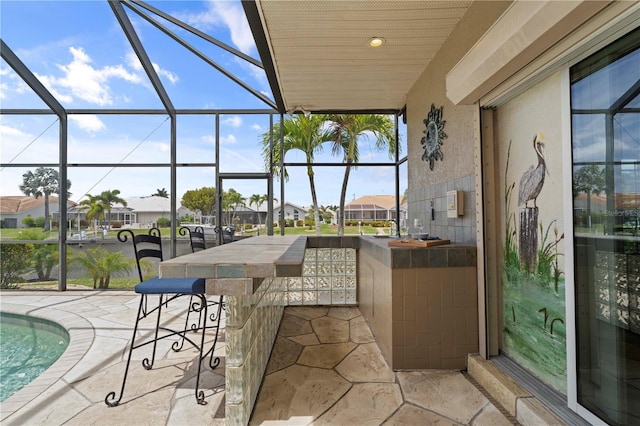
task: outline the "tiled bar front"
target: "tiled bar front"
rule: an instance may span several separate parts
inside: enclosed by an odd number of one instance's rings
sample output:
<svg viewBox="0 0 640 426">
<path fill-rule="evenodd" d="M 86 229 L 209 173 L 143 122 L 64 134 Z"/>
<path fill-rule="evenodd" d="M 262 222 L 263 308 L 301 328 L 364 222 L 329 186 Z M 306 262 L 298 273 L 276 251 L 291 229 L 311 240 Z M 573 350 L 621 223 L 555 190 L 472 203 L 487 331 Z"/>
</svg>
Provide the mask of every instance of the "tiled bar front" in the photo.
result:
<svg viewBox="0 0 640 426">
<path fill-rule="evenodd" d="M 274 342 L 286 302 L 286 277 L 265 278 L 253 295 L 225 296 L 226 312 L 226 342 L 227 346 L 226 357 L 226 423 L 234 425 L 243 425 L 248 423 L 251 413 Z"/>
</svg>

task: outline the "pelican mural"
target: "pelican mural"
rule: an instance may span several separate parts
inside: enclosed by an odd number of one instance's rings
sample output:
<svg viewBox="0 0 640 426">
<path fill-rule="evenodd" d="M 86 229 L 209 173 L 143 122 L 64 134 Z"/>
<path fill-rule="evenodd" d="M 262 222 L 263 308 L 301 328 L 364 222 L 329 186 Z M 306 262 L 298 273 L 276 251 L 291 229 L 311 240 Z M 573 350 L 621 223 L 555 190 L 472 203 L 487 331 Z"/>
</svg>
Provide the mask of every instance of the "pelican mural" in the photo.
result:
<svg viewBox="0 0 640 426">
<path fill-rule="evenodd" d="M 543 187 L 545 179 L 545 175 L 548 174 L 545 159 L 543 154 L 544 146 L 544 137 L 541 132 L 533 137 L 533 145 L 538 161 L 537 165 L 532 165 L 523 174 L 520 181 L 518 200 L 518 205 L 524 207 L 520 210 L 519 237 L 519 251 L 521 264 L 529 271 L 535 270 L 537 265 L 538 233 L 538 217 L 539 213 L 536 201 Z M 533 199 L 533 207 L 529 207 L 528 203 Z"/>
<path fill-rule="evenodd" d="M 534 208 L 536 208 L 536 200 L 544 184 L 545 176 L 548 172 L 546 168 L 546 162 L 543 154 L 544 146 L 544 136 L 539 132 L 533 139 L 533 146 L 537 156 L 538 162 L 537 166 L 532 166 L 526 171 L 523 174 L 520 181 L 518 201 L 518 205 L 525 205 L 525 208 L 529 208 L 527 203 L 533 199 Z"/>
</svg>

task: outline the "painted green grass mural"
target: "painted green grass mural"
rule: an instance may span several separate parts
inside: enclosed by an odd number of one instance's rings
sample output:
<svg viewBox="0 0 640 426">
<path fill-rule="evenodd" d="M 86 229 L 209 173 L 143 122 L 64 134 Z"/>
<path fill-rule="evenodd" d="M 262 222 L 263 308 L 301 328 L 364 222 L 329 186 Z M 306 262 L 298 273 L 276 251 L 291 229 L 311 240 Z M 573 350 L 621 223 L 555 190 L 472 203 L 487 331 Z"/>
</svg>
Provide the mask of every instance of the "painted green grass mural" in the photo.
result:
<svg viewBox="0 0 640 426">
<path fill-rule="evenodd" d="M 508 169 L 511 146 L 511 142 L 508 148 L 504 187 L 505 217 L 505 230 L 503 250 L 503 269 L 502 280 L 503 302 L 503 349 L 505 353 L 553 387 L 566 393 L 566 338 L 565 315 L 565 281 L 558 262 L 560 255 L 558 244 L 564 239 L 564 234 L 558 231 L 556 219 L 545 226 L 538 220 L 538 207 L 524 207 L 521 211 L 519 224 L 515 212 L 510 212 L 511 199 L 516 186 L 515 182 L 508 183 Z M 534 249 L 523 262 L 522 240 L 526 236 L 536 245 Z M 528 225 L 536 229 L 523 232 L 522 228 Z M 535 222 L 531 223 L 531 217 L 535 218 Z"/>
</svg>

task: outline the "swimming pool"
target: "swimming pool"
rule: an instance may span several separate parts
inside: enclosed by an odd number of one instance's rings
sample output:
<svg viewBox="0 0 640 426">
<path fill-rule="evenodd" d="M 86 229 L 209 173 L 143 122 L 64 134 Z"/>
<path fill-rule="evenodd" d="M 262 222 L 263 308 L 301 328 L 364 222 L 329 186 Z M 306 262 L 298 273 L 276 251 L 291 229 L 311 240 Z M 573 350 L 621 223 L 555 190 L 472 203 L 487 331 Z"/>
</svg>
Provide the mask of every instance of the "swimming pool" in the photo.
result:
<svg viewBox="0 0 640 426">
<path fill-rule="evenodd" d="M 69 333 L 61 326 L 53 321 L 24 315 L 0 312 L 0 372 L 0 402 L 5 400 L 37 377 L 54 363 L 67 348 L 70 338 Z"/>
</svg>

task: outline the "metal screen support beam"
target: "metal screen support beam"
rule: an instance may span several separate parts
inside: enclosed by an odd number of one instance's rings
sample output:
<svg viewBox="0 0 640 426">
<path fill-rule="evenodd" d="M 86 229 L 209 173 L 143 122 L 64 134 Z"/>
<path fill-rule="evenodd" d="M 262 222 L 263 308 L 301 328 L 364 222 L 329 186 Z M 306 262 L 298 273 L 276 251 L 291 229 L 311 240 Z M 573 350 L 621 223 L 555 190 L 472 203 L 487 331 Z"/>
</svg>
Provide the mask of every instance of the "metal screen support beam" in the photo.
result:
<svg viewBox="0 0 640 426">
<path fill-rule="evenodd" d="M 273 183 L 273 179 L 271 178 L 268 183 L 267 200 L 267 214 L 266 218 L 267 226 L 267 234 L 272 237 L 273 233 L 273 198 L 274 192 Z M 269 167 L 268 171 L 271 176 L 273 176 L 273 114 L 270 114 L 269 117 L 270 124 L 269 155 Z"/>
<path fill-rule="evenodd" d="M 166 110 L 171 117 L 175 119 L 176 111 L 155 70 L 132 24 L 122 6 L 120 0 L 109 0 L 109 3 L 116 17 L 133 49 L 141 63 L 144 70 L 151 82 Z"/>
<path fill-rule="evenodd" d="M 59 161 L 58 165 L 59 169 L 59 230 L 58 247 L 59 253 L 58 270 L 58 289 L 62 291 L 66 290 L 66 263 L 67 206 L 68 193 L 67 182 L 67 114 L 65 109 L 17 56 L 1 38 L 0 40 L 0 55 L 9 65 L 22 79 L 51 109 L 58 117 L 60 121 L 59 134 Z"/>
<path fill-rule="evenodd" d="M 176 253 L 176 218 L 177 214 L 176 201 L 176 147 L 177 143 L 176 138 L 176 111 L 146 51 L 125 11 L 124 10 L 120 0 L 109 0 L 109 4 L 141 64 L 171 119 L 170 142 L 170 192 L 170 204 L 171 225 L 170 248 L 171 257 L 175 257 Z"/>
<path fill-rule="evenodd" d="M 280 117 L 280 123 L 279 127 L 280 131 L 278 136 L 280 141 L 279 145 L 280 151 L 279 161 L 280 183 L 280 212 L 279 216 L 278 221 L 280 225 L 280 233 L 283 237 L 285 234 L 284 210 L 285 202 L 285 173 L 283 164 L 284 160 L 284 116 L 281 112 Z"/>
<path fill-rule="evenodd" d="M 395 193 L 396 196 L 395 205 L 396 213 L 395 211 L 396 236 L 400 237 L 400 186 L 399 182 L 400 174 L 399 151 L 400 147 L 399 134 L 399 124 L 398 113 L 396 112 L 394 116 L 395 120 L 395 136 L 396 140 L 395 145 Z"/>
</svg>

